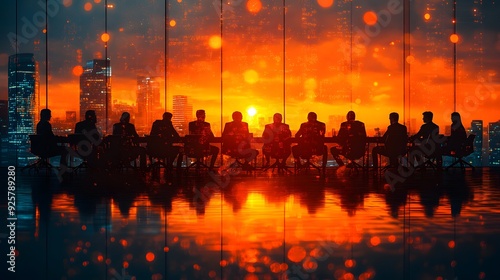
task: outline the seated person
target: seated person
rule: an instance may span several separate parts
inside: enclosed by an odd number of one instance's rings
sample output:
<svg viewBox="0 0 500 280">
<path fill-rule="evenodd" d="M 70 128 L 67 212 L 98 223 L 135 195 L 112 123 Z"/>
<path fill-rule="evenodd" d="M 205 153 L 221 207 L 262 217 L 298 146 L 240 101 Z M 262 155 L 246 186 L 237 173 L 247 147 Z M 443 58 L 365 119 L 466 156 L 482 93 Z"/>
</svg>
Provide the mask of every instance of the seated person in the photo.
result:
<svg viewBox="0 0 500 280">
<path fill-rule="evenodd" d="M 248 163 L 257 157 L 258 153 L 257 149 L 252 149 L 250 145 L 251 138 L 248 127 L 248 123 L 242 121 L 243 117 L 241 112 L 235 111 L 232 115 L 233 121 L 225 124 L 224 129 L 222 133 L 222 153 L 230 156 L 236 158 L 244 158 L 245 160 L 244 166 L 248 166 Z"/>
<path fill-rule="evenodd" d="M 398 122 L 399 118 L 399 114 L 394 112 L 389 114 L 390 125 L 388 126 L 387 130 L 382 137 L 382 140 L 384 144 L 383 146 L 377 146 L 372 149 L 372 158 L 374 170 L 378 168 L 378 155 L 389 157 L 389 162 L 390 166 L 394 167 L 398 166 L 399 161 L 398 158 L 406 153 L 407 149 L 408 136 L 407 135 L 407 127 L 403 125 Z"/>
<path fill-rule="evenodd" d="M 179 146 L 173 146 L 172 143 L 180 140 L 180 137 L 173 125 L 171 120 L 173 115 L 169 112 L 164 112 L 162 120 L 158 120 L 154 121 L 151 129 L 150 136 L 156 137 L 160 137 L 162 141 L 162 147 L 156 147 L 162 149 L 165 155 L 167 168 L 171 168 L 174 161 L 177 156 L 177 168 L 180 168 L 182 163 L 182 154 L 179 154 L 180 148 Z"/>
<path fill-rule="evenodd" d="M 309 159 L 313 155 L 322 155 L 322 166 L 323 170 L 326 166 L 327 160 L 327 147 L 324 143 L 324 138 L 326 130 L 326 125 L 322 122 L 317 121 L 317 114 L 311 111 L 308 115 L 308 121 L 301 124 L 300 128 L 295 135 L 298 141 L 298 145 L 292 146 L 292 153 L 297 167 L 302 167 L 300 160 L 300 158 Z"/>
<path fill-rule="evenodd" d="M 134 142 L 134 138 L 138 138 L 139 136 L 137 133 L 134 125 L 130 123 L 130 114 L 127 112 L 123 112 L 120 118 L 120 122 L 113 125 L 112 135 L 117 136 L 121 136 L 125 140 L 133 140 L 131 141 L 125 141 L 122 147 L 124 150 L 122 151 L 127 157 L 135 159 L 139 156 L 140 158 L 140 168 L 144 170 L 146 167 L 146 151 L 144 147 L 137 146 Z"/>
<path fill-rule="evenodd" d="M 51 116 L 51 109 L 42 109 L 40 113 L 40 120 L 36 127 L 36 134 L 42 136 L 42 141 L 46 147 L 47 155 L 48 157 L 61 156 L 60 161 L 60 166 L 67 166 L 67 158 L 69 153 L 66 147 L 57 145 L 60 141 L 59 137 L 54 135 L 50 122 Z"/>
<path fill-rule="evenodd" d="M 214 135 L 211 129 L 210 123 L 205 122 L 206 114 L 204 110 L 196 110 L 196 116 L 197 120 L 189 123 L 189 135 L 197 135 L 201 136 L 199 142 L 200 146 L 201 144 L 207 152 L 205 156 L 211 156 L 211 160 L 210 164 L 209 169 L 213 169 L 217 156 L 219 152 L 219 148 L 215 146 L 208 144 L 214 139 Z"/>
<path fill-rule="evenodd" d="M 435 157 L 436 159 L 437 166 L 439 169 L 442 167 L 442 163 L 441 150 L 438 146 L 439 144 L 434 142 L 439 133 L 439 126 L 433 123 L 433 112 L 427 111 L 423 113 L 423 121 L 424 123 L 416 134 L 410 136 L 410 141 L 414 142 L 419 145 L 410 148 L 410 163 L 418 162 L 419 164 L 423 163 L 421 156 Z M 425 148 L 420 147 L 420 145 L 425 145 Z"/>
<path fill-rule="evenodd" d="M 282 123 L 282 114 L 276 113 L 273 117 L 273 123 L 265 125 L 265 129 L 262 135 L 263 141 L 264 143 L 262 149 L 264 155 L 266 160 L 265 166 L 270 166 L 270 158 L 273 157 L 277 159 L 278 165 L 283 166 L 286 164 L 286 160 L 291 153 L 291 132 L 288 124 Z"/>
<path fill-rule="evenodd" d="M 467 134 L 463 125 L 461 121 L 461 115 L 457 112 L 453 112 L 451 115 L 451 119 L 452 123 L 451 128 L 451 134 L 446 139 L 446 141 L 442 147 L 442 155 L 446 155 L 450 156 L 455 154 L 456 152 L 461 150 L 463 146 L 467 139 Z"/>
<path fill-rule="evenodd" d="M 79 155 L 83 157 L 88 159 L 89 162 L 95 163 L 97 159 L 97 150 L 96 146 L 101 142 L 101 135 L 98 130 L 96 126 L 97 120 L 96 114 L 94 110 L 87 110 L 85 113 L 85 119 L 75 124 L 75 134 L 80 134 L 84 136 L 82 140 L 87 142 L 91 144 L 92 149 L 89 151 L 83 150 L 79 147 L 86 147 L 90 145 L 83 145 L 77 146 Z M 78 144 L 76 143 L 72 143 L 73 145 Z"/>
<path fill-rule="evenodd" d="M 365 152 L 366 138 L 366 132 L 364 123 L 359 121 L 355 120 L 355 112 L 349 111 L 346 117 L 347 121 L 341 123 L 338 135 L 338 141 L 339 147 L 332 147 L 330 151 L 338 165 L 339 166 L 344 166 L 344 163 L 340 157 L 342 155 L 347 158 L 359 158 L 363 156 Z"/>
</svg>

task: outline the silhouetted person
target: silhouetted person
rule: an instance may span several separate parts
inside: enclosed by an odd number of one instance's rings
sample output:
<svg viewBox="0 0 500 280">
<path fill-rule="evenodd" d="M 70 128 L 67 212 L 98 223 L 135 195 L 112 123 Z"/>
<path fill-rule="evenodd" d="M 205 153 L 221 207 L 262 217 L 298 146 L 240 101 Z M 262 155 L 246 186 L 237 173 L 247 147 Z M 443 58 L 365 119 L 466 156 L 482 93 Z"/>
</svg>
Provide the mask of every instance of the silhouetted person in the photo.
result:
<svg viewBox="0 0 500 280">
<path fill-rule="evenodd" d="M 225 124 L 224 129 L 222 133 L 222 153 L 230 156 L 234 158 L 244 158 L 245 162 L 243 167 L 248 167 L 250 162 L 257 157 L 259 151 L 252 149 L 250 144 L 251 138 L 248 127 L 248 123 L 242 121 L 243 116 L 241 112 L 235 111 L 232 115 L 233 121 Z"/>
<path fill-rule="evenodd" d="M 36 127 L 36 134 L 41 136 L 43 142 L 46 147 L 48 157 L 61 156 L 60 161 L 60 165 L 67 166 L 67 160 L 68 152 L 66 148 L 57 144 L 61 142 L 60 137 L 54 135 L 50 122 L 51 116 L 51 109 L 42 109 L 40 113 L 40 120 Z"/>
<path fill-rule="evenodd" d="M 211 129 L 210 123 L 204 121 L 206 116 L 205 110 L 196 110 L 196 116 L 197 120 L 189 123 L 189 135 L 200 135 L 199 144 L 206 147 L 206 149 L 211 157 L 211 160 L 209 168 L 213 170 L 217 156 L 219 152 L 219 148 L 208 144 L 214 139 L 214 135 Z"/>
<path fill-rule="evenodd" d="M 83 135 L 83 137 L 79 137 L 79 141 L 87 141 L 88 145 L 78 145 L 78 143 L 72 143 L 72 145 L 77 145 L 78 153 L 84 158 L 91 162 L 91 164 L 95 164 L 97 160 L 97 149 L 96 145 L 101 142 L 102 137 L 98 130 L 96 126 L 97 120 L 96 114 L 94 110 L 87 110 L 85 113 L 85 119 L 77 123 L 76 123 L 74 133 Z M 89 146 L 93 147 L 91 151 L 81 150 L 79 149 L 84 149 Z"/>
<path fill-rule="evenodd" d="M 389 114 L 390 124 L 382 137 L 382 140 L 385 146 L 377 146 L 372 149 L 372 157 L 374 170 L 378 168 L 378 155 L 389 157 L 390 166 L 394 167 L 398 166 L 399 162 L 398 158 L 406 153 L 407 149 L 408 136 L 407 133 L 407 126 L 398 123 L 399 117 L 398 113 L 394 112 Z"/>
<path fill-rule="evenodd" d="M 89 110 L 85 112 L 85 119 L 75 124 L 75 133 L 84 133 L 84 131 L 89 132 L 93 131 L 93 130 L 97 131 L 96 122 L 97 124 L 97 119 L 96 114 L 94 110 Z"/>
<path fill-rule="evenodd" d="M 457 112 L 453 112 L 451 115 L 451 119 L 452 123 L 451 128 L 451 134 L 447 137 L 445 142 L 442 148 L 442 155 L 451 155 L 452 153 L 460 150 L 466 141 L 467 137 L 466 131 L 461 121 L 461 115 Z"/>
<path fill-rule="evenodd" d="M 326 125 L 322 122 L 317 121 L 317 114 L 311 111 L 308 115 L 308 121 L 301 124 L 300 128 L 295 135 L 295 137 L 298 141 L 298 145 L 292 146 L 292 152 L 295 162 L 300 169 L 301 165 L 300 158 L 308 159 L 313 155 L 322 155 L 322 164 L 323 170 L 326 166 L 327 160 L 327 147 L 324 143 L 324 138 L 326 130 Z"/>
<path fill-rule="evenodd" d="M 167 160 L 166 163 L 168 168 L 172 167 L 172 165 L 176 157 L 178 156 L 177 161 L 177 168 L 180 169 L 182 161 L 182 154 L 179 154 L 180 147 L 171 145 L 174 142 L 178 142 L 180 139 L 180 137 L 173 125 L 171 120 L 173 115 L 169 112 L 165 112 L 162 117 L 162 120 L 158 120 L 154 121 L 151 129 L 150 136 L 156 137 L 160 137 L 164 145 L 160 147 L 154 147 L 164 150 L 164 154 Z M 154 153 L 159 152 L 158 150 Z"/>
<path fill-rule="evenodd" d="M 332 147 L 330 151 L 333 157 L 339 166 L 345 165 L 339 155 L 350 158 L 349 157 L 362 153 L 360 157 L 364 155 L 364 149 L 366 142 L 366 132 L 364 123 L 359 121 L 355 120 L 355 112 L 349 111 L 346 116 L 347 122 L 342 122 L 337 136 L 338 140 L 339 147 Z"/>
<path fill-rule="evenodd" d="M 284 166 L 288 157 L 291 153 L 291 132 L 288 124 L 282 123 L 282 115 L 279 113 L 275 113 L 273 117 L 273 123 L 265 125 L 265 128 L 262 136 L 264 144 L 263 145 L 262 150 L 266 160 L 265 166 L 269 166 L 270 162 L 270 158 L 273 157 L 278 161 L 278 164 Z"/>
<path fill-rule="evenodd" d="M 439 126 L 433 122 L 433 112 L 427 111 L 423 113 L 423 120 L 424 124 L 420 128 L 418 132 L 410 137 L 410 140 L 420 145 L 426 145 L 423 147 L 415 146 L 410 149 L 410 163 L 414 164 L 416 159 L 418 163 L 422 163 L 421 155 L 428 157 L 436 157 L 438 168 L 442 168 L 441 151 L 438 143 L 436 143 L 436 139 L 438 139 L 439 130 Z"/>
<path fill-rule="evenodd" d="M 122 147 L 124 148 L 123 152 L 128 156 L 135 159 L 139 156 L 140 160 L 140 168 L 145 170 L 146 166 L 146 152 L 145 148 L 140 146 L 136 145 L 135 141 L 139 136 L 136 130 L 134 125 L 130 123 L 130 114 L 127 112 L 123 112 L 120 118 L 120 122 L 113 125 L 113 136 L 121 136 L 125 142 L 127 144 Z"/>
</svg>

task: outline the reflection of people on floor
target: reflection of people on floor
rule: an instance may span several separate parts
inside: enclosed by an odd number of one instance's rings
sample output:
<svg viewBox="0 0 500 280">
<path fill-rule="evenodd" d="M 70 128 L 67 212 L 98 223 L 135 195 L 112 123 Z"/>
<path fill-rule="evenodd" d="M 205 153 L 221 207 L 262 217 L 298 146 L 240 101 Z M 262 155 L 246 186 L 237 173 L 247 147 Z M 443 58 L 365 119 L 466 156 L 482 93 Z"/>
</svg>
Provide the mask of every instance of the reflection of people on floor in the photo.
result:
<svg viewBox="0 0 500 280">
<path fill-rule="evenodd" d="M 292 147 L 292 152 L 295 162 L 300 169 L 301 163 L 300 159 L 310 159 L 311 156 L 316 155 L 322 156 L 322 164 L 323 170 L 326 166 L 327 160 L 327 147 L 324 143 L 324 139 L 326 130 L 326 126 L 324 123 L 317 120 L 317 114 L 311 111 L 308 115 L 308 121 L 301 124 L 300 128 L 295 135 L 295 137 L 299 144 Z"/>
<path fill-rule="evenodd" d="M 462 123 L 460 114 L 457 112 L 453 112 L 451 115 L 451 122 L 452 120 L 451 129 L 451 134 L 447 137 L 445 142 L 442 147 L 442 155 L 453 155 L 462 148 L 467 138 L 467 134 L 465 129 Z"/>
<path fill-rule="evenodd" d="M 439 185 L 435 178 L 426 178 L 421 181 L 419 185 L 417 185 L 420 199 L 420 204 L 423 206 L 425 215 L 428 219 L 434 217 L 435 212 L 439 206 L 440 199 L 442 195 L 442 189 Z"/>
<path fill-rule="evenodd" d="M 117 136 L 121 136 L 125 141 L 125 145 L 122 146 L 123 150 L 122 152 L 129 158 L 134 159 L 139 156 L 140 160 L 140 168 L 145 170 L 146 166 L 146 151 L 144 147 L 140 147 L 135 143 L 134 138 L 138 138 L 139 136 L 136 131 L 135 127 L 130 121 L 130 114 L 127 112 L 123 112 L 120 118 L 120 122 L 113 125 L 113 135 Z"/>
<path fill-rule="evenodd" d="M 364 198 L 366 193 L 366 189 L 355 187 L 352 183 L 347 185 L 343 185 L 340 190 L 340 197 L 341 203 L 340 201 L 341 208 L 345 210 L 350 218 L 355 216 L 357 210 L 362 208 L 364 205 Z"/>
<path fill-rule="evenodd" d="M 342 122 L 338 134 L 338 147 L 333 146 L 330 150 L 333 157 L 339 166 L 345 165 L 340 156 L 341 155 L 348 158 L 359 158 L 363 156 L 365 152 L 366 136 L 366 132 L 364 123 L 359 121 L 355 120 L 355 112 L 349 111 L 346 116 L 347 122 Z"/>
<path fill-rule="evenodd" d="M 189 123 L 189 135 L 199 135 L 201 136 L 199 144 L 206 147 L 206 149 L 208 152 L 207 156 L 209 155 L 211 156 L 211 160 L 209 168 L 213 170 L 217 156 L 219 152 L 219 148 L 208 144 L 214 139 L 214 135 L 211 129 L 210 123 L 205 122 L 206 115 L 205 110 L 196 110 L 196 116 L 197 120 Z"/>
<path fill-rule="evenodd" d="M 385 192 L 385 201 L 389 208 L 391 217 L 396 218 L 398 218 L 400 209 L 405 205 L 406 205 L 407 197 L 408 193 L 407 188 L 405 185 L 401 185 L 391 190 L 389 190 Z"/>
<path fill-rule="evenodd" d="M 378 168 L 378 155 L 381 155 L 389 157 L 389 164 L 394 167 L 399 165 L 399 157 L 405 154 L 407 150 L 407 127 L 403 125 L 398 122 L 399 118 L 399 114 L 394 112 L 389 115 L 390 124 L 382 137 L 382 140 L 384 144 L 383 146 L 377 146 L 372 149 L 372 157 L 373 165 L 374 169 Z"/>
<path fill-rule="evenodd" d="M 442 167 L 441 153 L 441 149 L 439 147 L 439 143 L 436 143 L 436 139 L 438 139 L 439 130 L 439 126 L 433 122 L 433 112 L 427 111 L 423 113 L 423 120 L 424 124 L 420 128 L 418 132 L 410 137 L 410 141 L 414 142 L 418 140 L 418 145 L 410 149 L 410 163 L 414 164 L 416 160 L 419 164 L 423 164 L 422 155 L 428 157 L 435 157 L 438 168 Z M 419 145 L 424 145 L 424 147 L 419 147 Z"/>
<path fill-rule="evenodd" d="M 249 166 L 251 161 L 257 157 L 258 153 L 257 149 L 252 149 L 250 144 L 251 140 L 251 136 L 248 127 L 248 123 L 242 121 L 243 116 L 241 112 L 235 111 L 232 115 L 233 121 L 225 124 L 224 129 L 222 133 L 222 153 L 230 156 L 237 159 L 244 159 L 243 167 Z"/>
<path fill-rule="evenodd" d="M 449 201 L 451 209 L 451 213 L 452 217 L 460 216 L 463 206 L 470 202 L 474 201 L 474 194 L 472 188 L 466 183 L 465 173 L 459 174 L 453 174 L 453 176 L 447 176 L 445 181 L 443 185 L 445 194 Z"/>
<path fill-rule="evenodd" d="M 180 140 L 180 136 L 175 129 L 171 120 L 173 115 L 169 112 L 165 112 L 162 117 L 162 120 L 158 120 L 154 121 L 151 129 L 150 136 L 156 137 L 160 137 L 161 141 L 163 145 L 154 148 L 159 148 L 160 150 L 154 151 L 154 155 L 159 153 L 164 155 L 166 159 L 166 163 L 167 169 L 171 168 L 177 156 L 177 168 L 180 169 L 182 162 L 182 154 L 179 154 L 180 148 L 177 146 L 172 145 L 172 143 Z M 148 146 L 148 151 L 150 148 Z"/>
<path fill-rule="evenodd" d="M 41 136 L 41 141 L 45 144 L 48 157 L 60 156 L 60 165 L 67 166 L 67 158 L 69 153 L 66 147 L 60 146 L 57 144 L 62 141 L 60 141 L 59 137 L 54 135 L 50 122 L 51 116 L 51 110 L 47 109 L 42 109 L 40 113 L 40 120 L 36 127 L 36 134 Z"/>
<path fill-rule="evenodd" d="M 291 132 L 288 124 L 282 123 L 282 116 L 279 112 L 273 115 L 273 123 L 265 125 L 264 131 L 262 135 L 263 141 L 264 143 L 262 149 L 266 161 L 265 166 L 269 166 L 271 157 L 276 159 L 278 164 L 282 166 L 286 164 L 287 159 L 291 153 Z"/>
</svg>

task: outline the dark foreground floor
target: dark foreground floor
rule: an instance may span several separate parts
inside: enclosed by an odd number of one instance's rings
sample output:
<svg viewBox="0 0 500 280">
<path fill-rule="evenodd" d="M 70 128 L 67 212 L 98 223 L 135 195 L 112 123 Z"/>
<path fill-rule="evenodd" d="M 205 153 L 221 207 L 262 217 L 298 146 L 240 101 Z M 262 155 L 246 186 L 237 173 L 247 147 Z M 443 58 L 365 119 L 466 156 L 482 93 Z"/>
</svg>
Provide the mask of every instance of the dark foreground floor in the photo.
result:
<svg viewBox="0 0 500 280">
<path fill-rule="evenodd" d="M 154 178 L 133 172 L 102 175 L 82 173 L 60 182 L 55 174 L 47 176 L 16 172 L 15 193 L 8 193 L 7 168 L 2 168 L 3 191 L 1 205 L 2 228 L 0 232 L 2 264 L 1 279 L 152 279 L 440 279 L 500 279 L 500 170 L 483 168 L 463 173 L 458 170 L 438 174 L 431 172 L 415 174 L 392 187 L 382 178 L 330 171 L 326 178 L 318 178 L 314 173 L 282 176 L 259 172 L 250 175 L 238 172 L 224 176 L 179 176 Z M 8 209 L 8 199 L 15 202 L 15 208 Z M 11 257 L 11 246 L 16 247 Z"/>
</svg>

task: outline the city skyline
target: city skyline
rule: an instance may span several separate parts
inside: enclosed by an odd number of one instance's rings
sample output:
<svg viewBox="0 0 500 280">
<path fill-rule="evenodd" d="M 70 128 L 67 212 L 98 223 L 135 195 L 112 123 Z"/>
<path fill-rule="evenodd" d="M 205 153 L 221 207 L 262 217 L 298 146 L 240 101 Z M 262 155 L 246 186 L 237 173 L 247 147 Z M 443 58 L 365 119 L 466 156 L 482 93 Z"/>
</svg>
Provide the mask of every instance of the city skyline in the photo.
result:
<svg viewBox="0 0 500 280">
<path fill-rule="evenodd" d="M 465 124 L 477 118 L 489 123 L 500 119 L 496 113 L 498 84 L 498 24 L 494 19 L 498 13 L 497 3 L 476 1 L 457 6 L 457 41 L 456 84 L 454 80 L 453 44 L 449 37 L 453 34 L 452 6 L 444 1 L 410 4 L 409 37 L 403 36 L 404 19 L 403 2 L 394 0 L 383 3 L 368 3 L 353 1 L 312 1 L 282 5 L 282 1 L 230 1 L 222 6 L 225 11 L 222 23 L 216 6 L 211 1 L 168 1 L 166 19 L 164 2 L 150 1 L 143 5 L 112 3 L 107 10 L 107 25 L 104 24 L 104 2 L 98 0 L 84 4 L 48 1 L 48 34 L 32 19 L 46 8 L 39 5 L 27 7 L 25 1 L 18 1 L 17 14 L 6 16 L 10 25 L 2 27 L 10 40 L 17 30 L 19 51 L 32 51 L 40 63 L 40 103 L 45 104 L 45 89 L 49 89 L 49 106 L 55 117 L 63 118 L 66 110 L 79 110 L 79 79 L 86 61 L 107 57 L 113 61 L 113 76 L 110 82 L 113 97 L 118 103 L 137 106 L 137 75 L 158 77 L 161 107 L 173 111 L 173 95 L 189 96 L 194 110 L 202 108 L 207 111 L 207 121 L 220 124 L 220 119 L 229 117 L 234 110 L 242 111 L 251 128 L 260 129 L 259 119 L 266 120 L 276 112 L 284 114 L 286 122 L 295 127 L 305 120 L 308 111 L 316 111 L 320 120 L 327 121 L 330 115 L 345 115 L 351 108 L 370 130 L 388 126 L 387 115 L 392 111 L 399 112 L 407 125 L 420 127 L 421 112 L 428 110 L 435 111 L 435 120 L 443 129 L 449 122 L 449 114 L 455 109 L 461 113 Z M 11 46 L 1 45 L 0 58 L 13 51 Z M 101 38 L 106 27 L 110 41 L 103 42 Z M 245 112 L 250 109 L 257 111 L 253 117 Z M 339 123 L 333 123 L 330 129 L 338 129 Z M 408 48 L 403 62 L 405 43 Z M 161 113 L 151 118 L 161 119 Z M 32 24 L 36 28 L 27 33 Z M 47 50 L 49 65 L 45 60 Z M 4 94 L 0 87 L 0 97 Z"/>
</svg>

